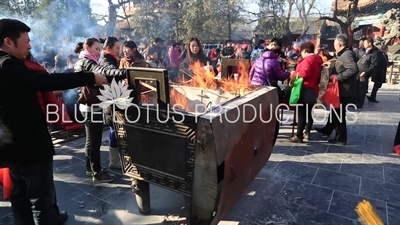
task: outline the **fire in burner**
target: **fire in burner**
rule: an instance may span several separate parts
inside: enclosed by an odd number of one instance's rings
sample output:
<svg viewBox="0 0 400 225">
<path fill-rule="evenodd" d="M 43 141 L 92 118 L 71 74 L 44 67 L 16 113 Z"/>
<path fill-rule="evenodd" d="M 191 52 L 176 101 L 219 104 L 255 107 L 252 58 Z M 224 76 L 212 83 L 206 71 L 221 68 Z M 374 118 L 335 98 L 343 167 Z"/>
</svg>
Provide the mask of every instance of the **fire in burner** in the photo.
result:
<svg viewBox="0 0 400 225">
<path fill-rule="evenodd" d="M 189 112 L 197 113 L 196 107 L 198 109 L 209 106 L 207 105 L 216 106 L 222 104 L 239 96 L 244 95 L 257 88 L 249 84 L 249 71 L 242 69 L 238 79 L 220 80 L 216 79 L 214 73 L 208 68 L 203 66 L 199 63 L 195 63 L 191 68 L 192 73 L 190 81 L 181 80 L 178 84 L 170 85 L 170 95 L 171 105 L 176 109 L 182 109 Z M 239 68 L 246 68 L 246 66 L 239 63 Z"/>
<path fill-rule="evenodd" d="M 238 79 L 217 79 L 210 68 L 201 66 L 200 63 L 195 63 L 191 68 L 192 73 L 191 80 L 187 81 L 181 80 L 181 82 L 173 84 L 169 83 L 169 95 L 170 99 L 169 106 L 173 109 L 178 109 L 183 110 L 189 113 L 203 113 L 211 108 L 216 107 L 236 98 L 247 94 L 259 87 L 249 85 L 249 71 L 244 69 L 240 70 Z M 141 90 L 141 102 L 146 104 L 157 105 L 157 82 L 154 81 L 150 80 L 140 82 Z M 243 68 L 247 68 L 239 62 L 238 67 Z"/>
<path fill-rule="evenodd" d="M 171 85 L 171 93 L 174 93 L 174 98 L 171 98 L 171 103 L 173 107 L 183 109 L 189 112 L 196 113 L 204 113 L 204 109 L 209 105 L 214 106 L 220 105 L 224 103 L 237 97 L 234 93 L 226 92 L 219 90 L 204 89 L 196 87 L 184 86 L 175 85 Z M 178 99 L 180 101 L 175 101 Z M 184 102 L 184 104 L 181 103 Z"/>
</svg>

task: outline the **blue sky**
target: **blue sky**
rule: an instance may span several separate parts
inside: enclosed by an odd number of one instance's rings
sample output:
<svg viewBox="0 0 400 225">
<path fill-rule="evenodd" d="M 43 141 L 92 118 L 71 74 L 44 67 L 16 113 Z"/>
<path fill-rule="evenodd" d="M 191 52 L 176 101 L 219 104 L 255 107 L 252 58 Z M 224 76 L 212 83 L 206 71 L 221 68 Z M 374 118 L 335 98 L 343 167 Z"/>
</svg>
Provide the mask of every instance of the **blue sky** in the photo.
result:
<svg viewBox="0 0 400 225">
<path fill-rule="evenodd" d="M 108 1 L 106 0 L 91 0 L 91 4 L 93 12 L 97 14 L 104 15 L 108 14 L 107 13 L 107 11 Z"/>
</svg>

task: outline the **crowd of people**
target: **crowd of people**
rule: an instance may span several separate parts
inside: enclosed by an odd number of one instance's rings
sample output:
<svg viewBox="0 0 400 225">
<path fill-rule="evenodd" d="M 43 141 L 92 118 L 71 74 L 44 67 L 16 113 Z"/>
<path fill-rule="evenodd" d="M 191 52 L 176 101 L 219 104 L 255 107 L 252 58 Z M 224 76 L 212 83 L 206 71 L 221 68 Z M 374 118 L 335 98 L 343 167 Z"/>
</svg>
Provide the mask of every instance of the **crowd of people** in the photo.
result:
<svg viewBox="0 0 400 225">
<path fill-rule="evenodd" d="M 268 44 L 261 40 L 258 46 L 252 51 L 250 59 L 255 62 L 250 72 L 251 84 L 274 86 L 278 88 L 278 93 L 281 101 L 284 97 L 288 98 L 289 94 L 279 88 L 278 82 L 288 80 L 289 86 L 293 85 L 296 77 L 303 78 L 302 90 L 299 101 L 303 106 L 298 107 L 297 118 L 297 134 L 289 140 L 296 143 L 310 140 L 310 134 L 313 124 L 313 116 L 312 108 L 316 104 L 319 94 L 321 71 L 323 67 L 328 67 L 331 77 L 331 81 L 334 77 L 338 81 L 341 109 L 334 109 L 334 114 L 340 116 L 328 116 L 331 118 L 324 127 L 320 128 L 316 127 L 315 130 L 324 136 L 330 137 L 335 129 L 335 137 L 328 139 L 328 143 L 335 143 L 341 145 L 347 145 L 347 137 L 346 118 L 346 110 L 350 104 L 354 104 L 358 109 L 362 109 L 366 99 L 372 103 L 379 103 L 376 98 L 378 91 L 386 81 L 386 76 L 387 68 L 394 62 L 389 62 L 387 53 L 388 49 L 387 46 L 383 46 L 379 49 L 374 45 L 374 38 L 362 38 L 359 43 L 359 48 L 354 48 L 350 46 L 346 35 L 338 35 L 334 42 L 335 53 L 332 56 L 326 49 L 318 48 L 311 42 L 305 42 L 297 49 L 287 48 L 283 51 L 282 45 L 278 39 L 274 39 Z M 295 70 L 289 73 L 285 65 L 287 60 L 293 60 L 297 61 Z M 367 96 L 369 80 L 374 83 L 371 94 Z"/>
<path fill-rule="evenodd" d="M 29 34 L 30 28 L 21 21 L 9 19 L 0 19 L 0 118 L 1 124 L 0 167 L 9 167 L 14 187 L 11 199 L 13 216 L 16 225 L 37 224 L 64 224 L 69 214 L 58 209 L 53 178 L 53 157 L 55 153 L 51 137 L 47 128 L 49 122 L 45 120 L 44 98 L 49 94 L 62 95 L 68 111 L 76 115 L 73 108 L 68 109 L 68 105 L 76 104 L 85 123 L 86 139 L 85 149 L 86 159 L 86 174 L 94 182 L 111 182 L 115 178 L 101 165 L 100 152 L 104 123 L 110 126 L 109 146 L 110 158 L 109 168 L 121 168 L 121 165 L 114 126 L 112 122 L 113 112 L 110 108 L 104 109 L 95 106 L 101 101 L 96 97 L 100 95 L 99 86 L 109 83 L 113 80 L 124 81 L 127 77 L 127 69 L 132 67 L 161 68 L 168 69 L 171 82 L 176 82 L 183 71 L 190 73 L 192 65 L 199 63 L 217 75 L 217 68 L 223 58 L 238 59 L 250 59 L 252 63 L 249 83 L 255 85 L 265 85 L 277 87 L 280 100 L 288 97 L 288 93 L 281 89 L 278 83 L 289 79 L 289 88 L 297 78 L 304 78 L 299 103 L 304 104 L 298 108 L 297 133 L 289 141 L 296 142 L 309 141 L 313 123 L 311 110 L 318 96 L 322 66 L 329 66 L 339 83 L 340 101 L 343 107 L 355 101 L 361 109 L 367 92 L 369 77 L 374 81 L 373 92 L 366 98 L 371 102 L 377 102 L 376 93 L 385 81 L 386 68 L 390 65 L 385 52 L 386 48 L 379 50 L 373 45 L 373 38 L 362 40 L 362 46 L 356 51 L 349 47 L 346 35 L 338 35 L 333 43 L 336 53 L 335 63 L 331 60 L 333 56 L 317 50 L 313 42 L 304 42 L 298 49 L 284 48 L 280 40 L 275 38 L 268 42 L 260 40 L 259 45 L 254 47 L 248 44 L 234 45 L 232 41 L 227 41 L 221 50 L 216 47 L 205 53 L 200 40 L 196 38 L 189 39 L 185 46 L 175 42 L 166 48 L 163 38 L 156 38 L 150 47 L 140 49 L 132 39 L 122 42 L 117 37 L 108 37 L 104 39 L 88 38 L 83 42 L 77 43 L 73 53 L 64 48 L 57 53 L 44 46 L 37 55 L 32 55 Z M 320 133 L 329 137 L 335 129 L 335 137 L 328 142 L 347 145 L 347 132 L 345 120 L 334 119 L 321 128 L 315 128 Z M 296 69 L 290 73 L 286 59 L 298 59 Z M 339 115 L 346 112 L 340 109 Z"/>
</svg>

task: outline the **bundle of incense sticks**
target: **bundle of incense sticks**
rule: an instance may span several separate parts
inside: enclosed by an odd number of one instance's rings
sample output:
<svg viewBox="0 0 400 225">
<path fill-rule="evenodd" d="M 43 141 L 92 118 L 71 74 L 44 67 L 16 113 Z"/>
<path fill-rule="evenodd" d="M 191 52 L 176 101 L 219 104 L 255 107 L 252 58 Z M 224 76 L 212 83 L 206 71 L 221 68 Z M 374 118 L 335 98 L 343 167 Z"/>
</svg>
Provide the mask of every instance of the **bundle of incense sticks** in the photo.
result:
<svg viewBox="0 0 400 225">
<path fill-rule="evenodd" d="M 364 200 L 363 201 L 359 203 L 355 209 L 360 218 L 360 222 L 364 225 L 384 225 L 384 224 L 377 214 L 375 210 L 372 205 L 368 201 Z"/>
</svg>

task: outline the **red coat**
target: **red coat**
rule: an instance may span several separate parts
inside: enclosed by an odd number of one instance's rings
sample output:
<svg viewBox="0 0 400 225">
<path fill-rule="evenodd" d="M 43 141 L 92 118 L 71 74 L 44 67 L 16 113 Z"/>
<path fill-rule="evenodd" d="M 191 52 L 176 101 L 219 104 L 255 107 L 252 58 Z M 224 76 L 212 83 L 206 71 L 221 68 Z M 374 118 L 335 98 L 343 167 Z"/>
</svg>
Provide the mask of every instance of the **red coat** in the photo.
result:
<svg viewBox="0 0 400 225">
<path fill-rule="evenodd" d="M 172 51 L 171 49 L 170 56 L 171 66 L 172 68 L 176 68 L 180 66 L 180 61 L 179 57 L 181 53 L 180 51 L 173 49 Z"/>
<path fill-rule="evenodd" d="M 210 53 L 210 57 L 209 55 L 210 59 L 213 59 L 217 57 L 217 55 L 215 49 L 210 50 L 211 52 Z"/>
<path fill-rule="evenodd" d="M 54 104 L 57 105 L 58 109 L 57 114 L 58 114 L 58 118 L 57 117 L 56 115 L 52 114 L 48 114 L 48 116 L 49 121 L 54 121 L 58 119 L 58 121 L 55 123 L 49 123 L 48 121 L 48 124 L 61 124 L 61 113 L 62 107 L 60 102 L 57 98 L 55 94 L 53 92 L 39 91 L 37 93 L 39 103 L 43 111 L 44 115 L 46 115 L 47 115 L 46 109 L 46 105 L 50 104 Z M 43 72 L 47 72 L 46 69 L 37 63 L 31 60 L 25 60 L 25 65 L 30 69 Z M 50 107 L 49 109 L 54 111 L 57 110 Z M 46 120 L 47 120 L 47 116 L 46 116 Z"/>
<path fill-rule="evenodd" d="M 299 78 L 303 78 L 304 79 L 303 83 L 303 87 L 313 88 L 316 94 L 316 97 L 318 97 L 319 91 L 319 84 L 320 80 L 323 61 L 322 61 L 321 57 L 315 54 L 312 54 L 307 56 L 299 61 L 295 72 L 298 73 Z"/>
</svg>

